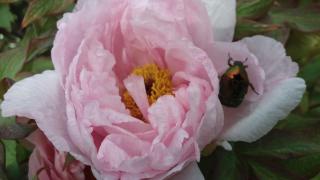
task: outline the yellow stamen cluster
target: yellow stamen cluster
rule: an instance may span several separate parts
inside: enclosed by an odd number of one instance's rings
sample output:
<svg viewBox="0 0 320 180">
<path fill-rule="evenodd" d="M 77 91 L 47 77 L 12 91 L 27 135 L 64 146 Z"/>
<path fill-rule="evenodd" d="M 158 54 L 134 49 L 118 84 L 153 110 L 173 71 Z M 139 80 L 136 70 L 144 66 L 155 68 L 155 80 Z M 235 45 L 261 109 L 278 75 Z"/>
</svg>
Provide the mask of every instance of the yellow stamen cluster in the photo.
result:
<svg viewBox="0 0 320 180">
<path fill-rule="evenodd" d="M 172 95 L 173 88 L 172 85 L 170 72 L 166 69 L 160 69 L 157 65 L 153 64 L 148 64 L 141 67 L 139 67 L 133 70 L 132 74 L 143 77 L 146 91 L 148 98 L 148 99 L 150 105 L 154 103 L 160 97 L 164 95 Z M 143 117 L 138 107 L 134 101 L 134 100 L 130 95 L 128 91 L 123 92 L 123 101 L 126 106 L 130 111 L 131 115 L 137 118 L 142 119 L 143 119 Z"/>
</svg>

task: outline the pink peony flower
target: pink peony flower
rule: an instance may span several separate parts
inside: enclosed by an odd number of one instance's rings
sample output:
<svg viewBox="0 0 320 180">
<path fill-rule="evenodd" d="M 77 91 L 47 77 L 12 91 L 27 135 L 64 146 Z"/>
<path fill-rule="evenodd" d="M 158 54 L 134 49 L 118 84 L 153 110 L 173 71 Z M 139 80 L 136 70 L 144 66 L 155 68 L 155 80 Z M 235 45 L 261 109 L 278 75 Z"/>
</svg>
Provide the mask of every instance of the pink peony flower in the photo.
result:
<svg viewBox="0 0 320 180">
<path fill-rule="evenodd" d="M 163 179 L 169 177 L 180 179 L 204 179 L 196 163 L 200 158 L 200 149 L 218 137 L 223 128 L 223 110 L 218 98 L 219 90 L 219 81 L 217 72 L 207 53 L 215 40 L 231 40 L 235 23 L 235 0 L 207 0 L 202 2 L 198 0 L 79 0 L 74 12 L 66 14 L 58 24 L 58 31 L 52 52 L 52 57 L 55 67 L 55 71 L 47 71 L 16 83 L 6 94 L 1 107 L 4 116 L 18 115 L 35 119 L 39 127 L 58 150 L 69 152 L 77 159 L 91 167 L 97 179 Z"/>
<path fill-rule="evenodd" d="M 200 159 L 200 151 L 211 141 L 221 141 L 225 147 L 230 148 L 224 141 L 244 141 L 251 142 L 259 138 L 270 130 L 278 120 L 282 119 L 298 104 L 305 89 L 304 80 L 295 77 L 299 67 L 287 57 L 282 45 L 268 38 L 259 36 L 245 39 L 239 42 L 232 43 L 235 21 L 235 0 L 94 0 L 90 1 L 79 0 L 74 12 L 66 14 L 58 24 L 58 31 L 52 52 L 55 71 L 47 71 L 42 74 L 33 76 L 15 84 L 7 93 L 1 107 L 4 116 L 18 115 L 35 119 L 39 127 L 58 150 L 69 152 L 80 161 L 91 166 L 97 179 L 164 179 L 168 177 L 179 179 L 204 179 L 195 162 Z M 219 100 L 219 79 L 228 68 L 228 53 L 233 59 L 241 61 L 247 66 L 248 79 L 257 92 L 249 88 L 240 106 L 233 108 L 222 106 Z"/>
<path fill-rule="evenodd" d="M 77 161 L 73 161 L 69 164 L 65 164 L 67 154 L 63 152 L 60 152 L 54 148 L 52 144 L 48 140 L 46 137 L 40 130 L 37 130 L 31 134 L 27 139 L 34 144 L 35 148 L 32 153 L 29 160 L 29 179 L 33 179 L 35 177 L 40 180 L 81 180 L 86 178 L 83 172 L 84 168 L 84 165 Z"/>
</svg>

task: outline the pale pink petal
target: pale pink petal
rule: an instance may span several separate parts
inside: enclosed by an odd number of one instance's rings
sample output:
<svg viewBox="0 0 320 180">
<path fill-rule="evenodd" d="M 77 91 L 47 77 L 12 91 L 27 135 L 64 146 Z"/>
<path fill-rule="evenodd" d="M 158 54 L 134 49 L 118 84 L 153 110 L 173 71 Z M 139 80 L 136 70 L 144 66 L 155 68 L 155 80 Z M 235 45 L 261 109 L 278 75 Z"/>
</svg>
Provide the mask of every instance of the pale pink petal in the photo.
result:
<svg viewBox="0 0 320 180">
<path fill-rule="evenodd" d="M 34 132 L 26 138 L 29 141 L 33 144 L 34 144 L 37 150 L 37 153 L 42 157 L 42 161 L 43 161 L 46 163 L 50 163 L 54 161 L 54 157 L 55 151 L 52 145 L 45 136 L 42 132 L 41 130 L 37 130 Z"/>
<path fill-rule="evenodd" d="M 202 0 L 202 1 L 205 5 L 208 12 L 213 30 L 214 38 L 217 41 L 226 41 L 231 42 L 233 39 L 234 32 L 236 23 L 236 0 Z"/>
<path fill-rule="evenodd" d="M 173 76 L 177 73 L 185 72 L 189 76 L 193 76 L 199 79 L 201 79 L 207 83 L 211 84 L 211 90 L 218 86 L 218 76 L 214 64 L 213 64 L 205 51 L 197 47 L 189 41 L 183 40 L 176 40 L 176 41 L 168 43 L 166 47 L 165 58 L 166 69 L 167 68 L 172 72 Z"/>
<path fill-rule="evenodd" d="M 201 48 L 202 49 L 206 50 L 207 48 L 213 40 L 213 36 L 215 36 L 211 25 L 210 22 L 213 23 L 208 15 L 207 11 L 209 8 L 205 5 L 209 5 L 201 3 L 199 0 L 184 0 L 184 9 L 189 33 L 191 34 L 192 40 L 196 46 Z"/>
<path fill-rule="evenodd" d="M 205 180 L 203 175 L 198 166 L 196 162 L 193 162 L 191 163 L 181 171 L 177 173 L 177 174 L 172 177 L 169 178 L 169 180 Z"/>
<path fill-rule="evenodd" d="M 38 171 L 44 167 L 45 167 L 45 163 L 44 163 L 43 159 L 37 151 L 33 151 L 29 158 L 28 167 L 29 167 L 28 172 L 28 178 L 31 179 L 32 179 L 37 176 Z M 47 170 L 43 169 L 38 175 L 38 178 L 40 178 L 44 180 L 50 180 L 50 176 L 49 178 Z"/>
<path fill-rule="evenodd" d="M 126 79 L 124 80 L 124 84 L 129 93 L 134 100 L 143 115 L 143 116 L 146 120 L 148 117 L 148 112 L 149 104 L 147 95 L 146 91 L 143 77 L 139 76 L 131 75 Z"/>
<path fill-rule="evenodd" d="M 224 123 L 223 120 L 224 119 L 223 110 L 218 98 L 215 94 L 212 94 L 208 99 L 206 103 L 206 112 L 203 117 L 201 125 L 198 132 L 199 132 L 198 139 L 197 141 L 199 145 L 199 148 L 202 149 L 208 144 L 212 142 L 215 138 L 217 138 L 218 134 L 222 131 Z"/>
<path fill-rule="evenodd" d="M 42 132 L 42 131 L 38 129 L 34 132 L 27 138 L 31 143 L 35 145 L 33 152 L 29 160 L 29 178 L 32 179 L 36 177 L 39 179 L 56 179 L 69 180 L 74 179 L 81 180 L 85 178 L 83 173 L 84 165 L 79 162 L 75 161 L 71 162 L 68 166 L 64 167 L 66 158 L 66 153 L 57 151 Z"/>
<path fill-rule="evenodd" d="M 274 84 L 284 79 L 296 76 L 299 70 L 297 63 L 293 62 L 290 57 L 286 56 L 285 48 L 281 43 L 271 38 L 263 36 L 254 36 L 249 38 L 245 38 L 240 42 L 243 42 L 254 55 L 258 58 L 260 66 L 264 69 L 266 76 L 265 86 L 271 90 Z"/>
<path fill-rule="evenodd" d="M 241 119 L 229 129 L 225 133 L 222 138 L 229 141 L 239 141 L 252 142 L 258 139 L 264 135 L 271 130 L 274 125 L 280 120 L 284 118 L 297 106 L 301 99 L 306 87 L 304 80 L 297 78 L 291 78 L 281 81 L 280 83 L 273 87 L 272 91 L 266 92 L 261 100 L 257 103 L 253 105 L 254 107 L 253 111 L 246 116 Z"/>
<path fill-rule="evenodd" d="M 54 71 L 45 71 L 44 73 L 27 78 L 14 84 L 4 96 L 4 100 L 1 105 L 2 115 L 6 117 L 15 115 L 35 119 L 39 127 L 46 135 L 56 148 L 62 151 L 72 151 L 77 153 L 76 149 L 74 148 L 72 144 L 66 128 L 66 123 L 67 119 L 66 117 L 64 92 L 60 84 L 58 74 Z"/>
<path fill-rule="evenodd" d="M 137 0 L 135 1 L 130 1 L 130 5 L 121 22 L 121 30 L 123 34 L 127 52 L 130 59 L 130 64 L 137 66 L 144 64 L 147 62 L 154 61 L 161 67 L 166 65 L 159 61 L 163 52 L 158 49 L 163 49 L 167 47 L 168 42 L 173 41 L 188 40 L 201 48 L 206 49 L 213 40 L 209 19 L 205 8 L 201 3 L 201 1 L 193 0 L 174 1 L 170 0 L 154 1 Z"/>
<path fill-rule="evenodd" d="M 176 126 L 180 126 L 182 123 L 184 117 L 183 114 L 185 113 L 183 109 L 173 96 L 166 95 L 161 97 L 150 107 L 148 111 L 149 113 L 148 118 L 149 116 L 149 121 L 154 128 L 157 129 L 160 134 L 164 133 L 168 130 Z"/>
<path fill-rule="evenodd" d="M 102 27 L 107 26 L 107 24 L 111 27 L 110 34 L 117 28 L 115 24 L 119 23 L 124 7 L 126 7 L 127 2 L 126 0 L 118 1 L 111 0 L 103 1 L 99 0 L 89 1 L 91 2 L 82 0 L 80 1 L 76 11 L 72 13 L 66 13 L 63 17 L 58 23 L 58 28 L 59 30 L 54 41 L 54 45 L 52 51 L 52 57 L 55 68 L 58 73 L 62 75 L 63 83 L 65 77 L 68 73 L 70 63 L 72 62 L 73 58 L 77 54 L 77 50 L 79 47 L 86 34 L 91 28 L 87 27 L 94 27 L 98 26 Z M 107 43 L 113 40 L 110 38 L 106 38 L 104 43 Z M 106 11 L 105 8 L 99 8 L 102 7 L 113 7 Z M 108 50 L 115 51 L 109 45 Z"/>
<path fill-rule="evenodd" d="M 125 150 L 118 146 L 108 138 L 105 138 L 100 147 L 97 157 L 100 161 L 104 161 L 108 163 L 112 168 L 119 169 L 119 167 L 123 161 L 127 160 L 130 158 L 129 154 L 125 152 Z M 101 168 L 100 166 L 99 168 Z"/>
</svg>

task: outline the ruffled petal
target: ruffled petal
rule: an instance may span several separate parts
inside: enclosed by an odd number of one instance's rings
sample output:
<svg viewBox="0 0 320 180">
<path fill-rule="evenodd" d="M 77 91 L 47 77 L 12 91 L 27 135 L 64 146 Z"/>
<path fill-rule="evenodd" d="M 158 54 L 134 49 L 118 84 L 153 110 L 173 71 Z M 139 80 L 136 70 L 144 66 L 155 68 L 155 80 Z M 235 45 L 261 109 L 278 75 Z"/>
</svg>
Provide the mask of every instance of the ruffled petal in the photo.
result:
<svg viewBox="0 0 320 180">
<path fill-rule="evenodd" d="M 72 144 L 66 128 L 66 121 L 67 121 L 65 109 L 65 101 L 64 92 L 59 82 L 58 74 L 54 71 L 45 71 L 44 73 L 30 77 L 18 82 L 12 86 L 4 96 L 4 100 L 1 106 L 3 116 L 13 116 L 15 115 L 35 119 L 39 127 L 59 151 L 76 151 Z"/>
<path fill-rule="evenodd" d="M 201 172 L 196 162 L 192 162 L 192 163 L 183 169 L 182 171 L 170 178 L 168 179 L 173 180 L 204 180 L 204 177 Z"/>
<path fill-rule="evenodd" d="M 202 0 L 205 5 L 208 12 L 211 23 L 211 24 L 213 28 L 214 39 L 217 41 L 224 41 L 231 42 L 233 39 L 236 21 L 236 1 L 234 0 Z"/>
<path fill-rule="evenodd" d="M 260 66 L 264 69 L 266 76 L 265 87 L 267 88 L 266 90 L 273 88 L 273 85 L 282 80 L 292 77 L 296 76 L 299 70 L 297 63 L 293 62 L 290 57 L 286 56 L 285 48 L 281 43 L 271 38 L 263 36 L 255 36 L 248 38 L 244 38 L 241 42 L 245 44 L 251 53 L 252 52 L 256 57 L 259 61 Z"/>
<path fill-rule="evenodd" d="M 222 106 L 219 101 L 218 97 L 214 94 L 209 97 L 209 98 L 206 103 L 206 112 L 203 117 L 201 125 L 199 129 L 199 133 L 197 141 L 200 149 L 202 149 L 208 144 L 216 138 L 223 128 L 224 123 L 223 122 L 224 118 Z"/>
<path fill-rule="evenodd" d="M 252 142 L 258 139 L 264 135 L 271 130 L 274 125 L 280 120 L 284 118 L 297 106 L 301 99 L 305 90 L 306 86 L 304 80 L 300 78 L 291 78 L 280 82 L 277 86 L 273 87 L 273 90 L 265 93 L 262 99 L 258 103 L 251 105 L 254 107 L 252 112 L 247 115 L 241 119 L 229 129 L 225 133 L 223 136 L 223 140 L 234 141 L 239 141 Z"/>
</svg>

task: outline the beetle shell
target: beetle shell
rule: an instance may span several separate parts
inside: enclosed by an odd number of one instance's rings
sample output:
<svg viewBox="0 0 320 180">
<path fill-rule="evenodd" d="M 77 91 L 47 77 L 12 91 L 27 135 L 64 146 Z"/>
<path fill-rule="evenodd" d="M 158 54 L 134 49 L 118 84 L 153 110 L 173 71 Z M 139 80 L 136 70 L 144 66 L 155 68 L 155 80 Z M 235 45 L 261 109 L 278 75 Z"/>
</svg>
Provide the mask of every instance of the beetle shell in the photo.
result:
<svg viewBox="0 0 320 180">
<path fill-rule="evenodd" d="M 219 97 L 221 103 L 226 106 L 231 107 L 237 107 L 242 103 L 244 98 L 248 91 L 248 87 L 252 84 L 250 84 L 246 70 L 245 71 L 246 68 L 241 61 L 235 61 L 233 65 L 231 65 L 227 71 L 223 74 L 220 80 L 220 84 Z"/>
</svg>

